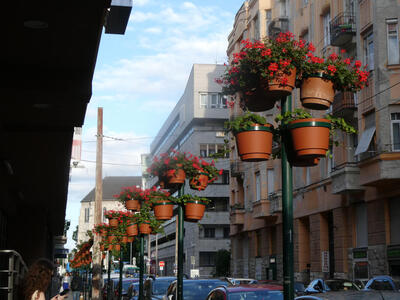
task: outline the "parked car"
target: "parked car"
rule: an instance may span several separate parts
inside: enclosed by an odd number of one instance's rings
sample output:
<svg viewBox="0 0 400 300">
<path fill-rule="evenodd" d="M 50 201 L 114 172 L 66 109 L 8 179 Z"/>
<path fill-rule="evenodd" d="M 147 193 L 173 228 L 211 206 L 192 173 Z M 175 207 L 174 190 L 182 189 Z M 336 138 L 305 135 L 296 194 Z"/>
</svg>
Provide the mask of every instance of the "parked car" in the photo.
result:
<svg viewBox="0 0 400 300">
<path fill-rule="evenodd" d="M 294 281 L 294 290 L 295 296 L 300 296 L 305 294 L 305 286 L 303 282 L 296 281 L 295 283 Z M 271 280 L 260 280 L 259 279 L 258 284 L 264 284 L 279 285 L 283 286 L 283 284 L 281 281 Z"/>
<path fill-rule="evenodd" d="M 320 278 L 312 281 L 311 282 L 304 291 L 306 295 L 307 294 L 319 293 L 323 292 L 336 291 L 334 292 L 340 291 L 355 290 L 357 291 L 361 289 L 353 282 L 349 280 L 341 279 L 331 279 L 325 280 Z"/>
<path fill-rule="evenodd" d="M 394 280 L 389 276 L 385 275 L 380 275 L 382 276 L 376 276 L 370 279 L 366 284 L 364 289 L 367 290 L 383 290 L 396 291 L 400 291 L 400 284 L 399 282 Z"/>
<path fill-rule="evenodd" d="M 131 285 L 136 282 L 140 282 L 138 278 L 123 278 L 122 283 L 122 298 L 124 299 L 128 298 L 127 296 L 128 290 L 130 286 Z M 115 288 L 114 295 L 115 293 L 116 298 L 118 298 L 119 292 L 119 279 L 116 283 Z"/>
<path fill-rule="evenodd" d="M 258 281 L 254 279 L 244 278 L 233 278 L 227 277 L 226 280 L 230 282 L 232 285 L 249 284 L 254 284 L 258 283 Z"/>
<path fill-rule="evenodd" d="M 354 282 L 360 289 L 360 290 L 364 289 L 366 284 L 368 281 L 368 279 L 355 279 Z"/>
<path fill-rule="evenodd" d="M 251 284 L 247 285 L 224 286 L 218 287 L 212 290 L 207 297 L 206 300 L 243 300 L 247 299 L 256 300 L 266 300 L 264 299 L 273 300 L 283 300 L 283 288 L 281 285 L 261 284 Z"/>
<path fill-rule="evenodd" d="M 183 300 L 204 300 L 207 296 L 210 291 L 215 288 L 219 286 L 228 286 L 229 284 L 228 282 L 223 280 L 217 279 L 183 279 Z M 177 281 L 173 281 L 169 286 L 166 293 L 162 299 L 165 300 L 176 300 L 176 295 Z"/>
<path fill-rule="evenodd" d="M 144 285 L 144 296 L 145 300 L 155 299 L 162 299 L 164 295 L 165 295 L 170 284 L 175 280 L 176 280 L 176 277 L 150 277 L 145 280 Z"/>
<path fill-rule="evenodd" d="M 399 293 L 391 291 L 359 291 L 352 290 L 350 291 L 328 292 L 309 295 L 300 296 L 295 298 L 295 300 L 395 300 L 399 299 Z"/>
<path fill-rule="evenodd" d="M 118 289 L 118 285 L 117 284 L 119 280 L 119 278 L 111 278 L 110 281 L 111 287 L 111 291 L 110 296 L 111 294 L 111 300 L 117 299 L 117 297 L 115 295 L 115 290 Z M 103 294 L 103 299 L 107 299 L 108 283 L 108 278 L 105 278 L 104 280 L 102 292 Z"/>
</svg>

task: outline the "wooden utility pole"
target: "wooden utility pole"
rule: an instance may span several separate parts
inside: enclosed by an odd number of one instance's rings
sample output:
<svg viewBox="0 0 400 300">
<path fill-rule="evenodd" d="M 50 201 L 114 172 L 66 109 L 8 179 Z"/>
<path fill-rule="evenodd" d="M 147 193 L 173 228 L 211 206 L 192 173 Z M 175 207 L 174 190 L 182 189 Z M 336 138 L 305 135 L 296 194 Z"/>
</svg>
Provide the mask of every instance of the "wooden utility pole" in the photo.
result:
<svg viewBox="0 0 400 300">
<path fill-rule="evenodd" d="M 99 107 L 98 109 L 97 132 L 96 164 L 96 176 L 95 199 L 94 224 L 98 224 L 102 223 L 102 199 L 103 195 L 102 188 L 102 167 L 103 145 L 103 108 Z M 92 290 L 92 300 L 101 300 L 102 295 L 101 292 L 101 278 L 102 274 L 101 265 L 101 260 L 102 260 L 100 247 L 101 235 L 94 235 L 93 253 Z"/>
</svg>

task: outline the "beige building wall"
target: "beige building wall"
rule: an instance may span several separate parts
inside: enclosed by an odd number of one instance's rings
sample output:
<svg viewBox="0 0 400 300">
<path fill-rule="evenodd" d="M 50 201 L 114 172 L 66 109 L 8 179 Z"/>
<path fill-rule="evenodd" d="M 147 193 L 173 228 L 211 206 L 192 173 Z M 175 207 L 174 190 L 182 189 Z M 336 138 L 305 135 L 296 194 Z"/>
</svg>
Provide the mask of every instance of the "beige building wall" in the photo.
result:
<svg viewBox="0 0 400 300">
<path fill-rule="evenodd" d="M 265 37 L 268 33 L 268 23 L 289 18 L 289 28 L 294 34 L 314 44 L 318 56 L 346 50 L 345 56 L 354 56 L 366 63 L 365 49 L 368 35 L 372 34 L 374 67 L 369 78 L 370 86 L 358 94 L 346 93 L 337 93 L 331 111 L 335 115 L 343 117 L 360 130 L 357 136 L 339 136 L 343 141 L 342 146 L 331 148 L 332 158 L 323 158 L 317 167 L 293 168 L 294 247 L 295 279 L 307 282 L 316 277 L 366 278 L 381 274 L 390 274 L 395 277 L 400 275 L 399 258 L 395 255 L 400 243 L 397 232 L 395 218 L 400 215 L 400 209 L 394 199 L 400 200 L 400 160 L 399 150 L 394 150 L 393 134 L 396 123 L 390 119 L 400 115 L 400 88 L 397 84 L 400 80 L 400 65 L 388 65 L 387 26 L 388 19 L 398 23 L 400 9 L 398 1 L 389 1 L 378 7 L 375 1 L 327 0 L 302 0 L 276 1 L 245 1 L 237 14 L 232 31 L 228 37 L 229 45 L 226 53 L 231 59 L 233 53 L 240 51 L 240 40 L 245 39 L 253 40 Z M 230 202 L 231 208 L 232 276 L 246 276 L 261 279 L 282 279 L 281 184 L 280 160 L 273 160 L 257 163 L 242 163 L 237 155 L 234 140 L 231 144 L 231 185 Z M 372 124 L 377 128 L 367 150 L 359 155 L 354 155 L 358 145 L 365 142 L 363 132 Z M 349 35 L 330 24 L 342 24 L 353 23 L 352 31 Z M 255 199 L 256 184 L 255 175 L 261 177 L 261 199 Z M 271 123 L 280 109 L 276 108 L 262 113 Z M 292 107 L 300 107 L 299 95 L 297 90 L 292 95 Z M 242 110 L 236 105 L 231 111 L 231 117 L 241 114 Z M 386 89 L 387 93 L 380 95 L 375 93 Z M 313 111 L 314 116 L 319 116 L 318 112 Z"/>
</svg>

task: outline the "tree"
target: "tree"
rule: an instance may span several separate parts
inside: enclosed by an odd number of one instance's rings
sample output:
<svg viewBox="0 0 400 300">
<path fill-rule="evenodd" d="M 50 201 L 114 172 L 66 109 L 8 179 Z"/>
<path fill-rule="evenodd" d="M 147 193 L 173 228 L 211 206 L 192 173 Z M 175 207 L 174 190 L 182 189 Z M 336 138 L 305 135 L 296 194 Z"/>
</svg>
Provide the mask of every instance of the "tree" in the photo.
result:
<svg viewBox="0 0 400 300">
<path fill-rule="evenodd" d="M 221 249 L 217 251 L 215 259 L 215 276 L 228 276 L 230 273 L 230 251 L 223 249 Z"/>
</svg>

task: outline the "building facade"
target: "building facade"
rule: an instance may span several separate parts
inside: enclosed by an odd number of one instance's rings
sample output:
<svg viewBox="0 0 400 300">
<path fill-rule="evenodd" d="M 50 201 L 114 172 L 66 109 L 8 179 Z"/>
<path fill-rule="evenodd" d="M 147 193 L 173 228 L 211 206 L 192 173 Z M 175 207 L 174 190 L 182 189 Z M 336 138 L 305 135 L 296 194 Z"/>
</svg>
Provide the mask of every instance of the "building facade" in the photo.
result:
<svg viewBox="0 0 400 300">
<path fill-rule="evenodd" d="M 147 157 L 142 157 L 143 164 L 150 163 L 153 157 L 171 150 L 175 149 L 181 152 L 189 152 L 206 160 L 211 161 L 210 155 L 224 149 L 224 124 L 229 115 L 225 98 L 221 95 L 221 86 L 215 83 L 215 78 L 222 76 L 226 66 L 211 64 L 194 64 L 189 77 L 184 93 L 155 138 L 150 147 L 151 154 Z M 217 251 L 223 249 L 230 250 L 228 201 L 229 203 L 229 160 L 223 157 L 216 162 L 217 168 L 226 170 L 221 177 L 203 191 L 194 191 L 186 184 L 184 190 L 184 194 L 193 194 L 211 199 L 212 203 L 207 207 L 203 219 L 197 223 L 185 222 L 184 229 L 184 273 L 189 274 L 192 269 L 199 270 L 200 276 L 211 276 L 214 271 L 215 256 Z M 153 267 L 158 266 L 158 261 L 164 261 L 165 265 L 162 271 L 158 270 L 158 274 L 165 275 L 173 275 L 177 248 L 176 239 L 177 230 L 175 217 L 163 224 L 165 233 L 151 236 L 150 251 Z M 150 187 L 156 184 L 157 177 L 146 182 L 146 186 Z"/>
<path fill-rule="evenodd" d="M 318 166 L 312 167 L 293 168 L 294 249 L 295 279 L 306 282 L 318 277 L 328 278 L 337 277 L 353 279 L 363 279 L 382 274 L 388 274 L 395 277 L 400 276 L 400 233 L 398 226 L 400 211 L 400 190 L 397 185 L 400 180 L 400 120 L 400 82 L 398 22 L 400 6 L 397 0 L 380 2 L 368 0 L 302 0 L 272 1 L 252 0 L 245 2 L 237 13 L 232 31 L 229 36 L 228 57 L 240 49 L 240 41 L 247 38 L 253 40 L 289 30 L 299 37 L 314 44 L 318 55 L 328 55 L 333 52 L 347 51 L 344 55 L 361 60 L 370 69 L 369 86 L 357 94 L 337 92 L 331 111 L 334 115 L 341 116 L 358 129 L 358 134 L 342 137 L 342 146 L 331 148 L 332 158 L 322 158 Z M 279 160 L 256 163 L 242 163 L 233 150 L 230 157 L 231 167 L 231 192 L 230 201 L 232 257 L 231 269 L 234 276 L 282 280 L 281 170 Z M 263 113 L 270 123 L 279 112 L 277 107 Z M 298 91 L 292 93 L 292 107 L 300 107 Z M 231 110 L 231 118 L 242 112 L 238 106 Z"/>
<path fill-rule="evenodd" d="M 105 212 L 109 210 L 126 210 L 124 205 L 119 202 L 113 196 L 120 193 L 123 187 L 136 186 L 142 187 L 142 176 L 112 176 L 103 178 L 103 196 L 102 200 L 103 218 L 103 222 L 107 223 L 107 218 L 105 218 Z M 95 188 L 94 187 L 81 201 L 81 205 L 80 212 L 78 230 L 78 243 L 88 240 L 87 233 L 88 230 L 92 230 L 94 227 L 95 192 Z"/>
</svg>

